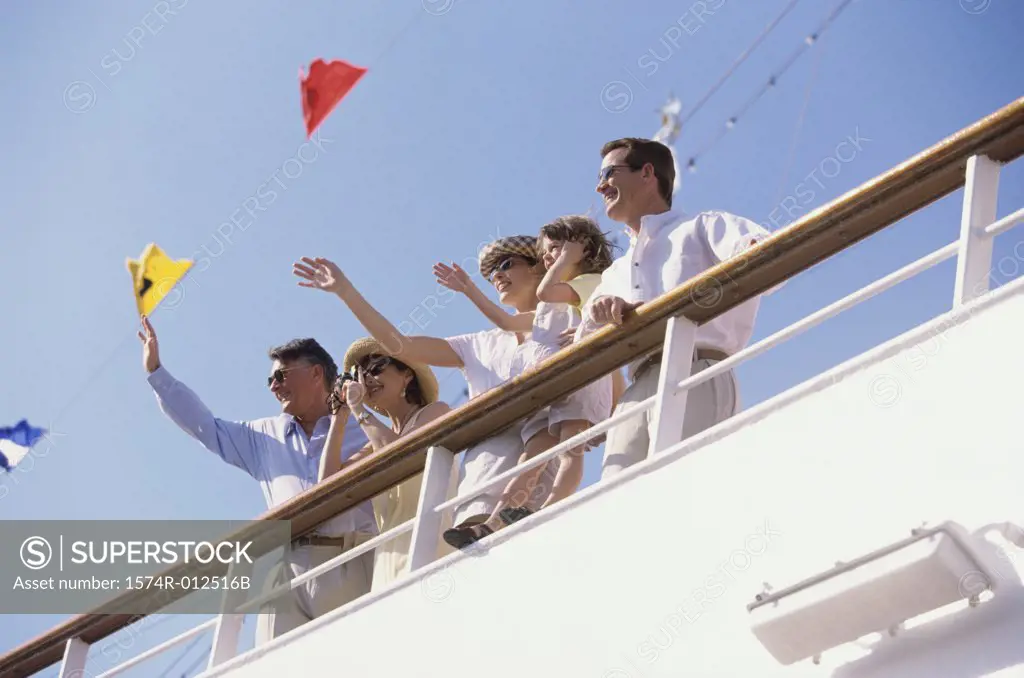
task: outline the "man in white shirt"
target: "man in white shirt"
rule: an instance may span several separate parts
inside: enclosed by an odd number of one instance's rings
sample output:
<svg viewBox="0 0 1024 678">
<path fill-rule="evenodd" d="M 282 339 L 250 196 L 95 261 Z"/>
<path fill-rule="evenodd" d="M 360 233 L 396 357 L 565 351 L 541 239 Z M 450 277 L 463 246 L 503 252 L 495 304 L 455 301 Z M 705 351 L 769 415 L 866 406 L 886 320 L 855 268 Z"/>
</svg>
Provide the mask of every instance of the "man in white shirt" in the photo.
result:
<svg viewBox="0 0 1024 678">
<path fill-rule="evenodd" d="M 723 212 L 703 212 L 692 217 L 671 209 L 672 190 L 675 174 L 671 150 L 660 142 L 637 138 L 626 138 L 606 143 L 601 152 L 603 160 L 596 190 L 603 196 L 607 216 L 625 225 L 631 242 L 627 252 L 603 272 L 601 282 L 593 294 L 576 337 L 584 336 L 607 324 L 621 324 L 629 312 L 675 288 L 769 236 L 768 231 L 752 221 Z M 694 374 L 744 348 L 750 340 L 760 299 L 755 297 L 697 328 L 692 370 Z M 690 389 L 680 428 L 680 440 L 705 430 L 734 414 L 739 408 L 738 386 L 732 370 Z M 651 410 L 626 421 L 608 431 L 601 478 L 610 476 L 646 458 L 653 426 Z M 629 385 L 617 404 L 616 413 L 654 395 L 657 390 L 661 353 L 628 366 Z"/>
</svg>

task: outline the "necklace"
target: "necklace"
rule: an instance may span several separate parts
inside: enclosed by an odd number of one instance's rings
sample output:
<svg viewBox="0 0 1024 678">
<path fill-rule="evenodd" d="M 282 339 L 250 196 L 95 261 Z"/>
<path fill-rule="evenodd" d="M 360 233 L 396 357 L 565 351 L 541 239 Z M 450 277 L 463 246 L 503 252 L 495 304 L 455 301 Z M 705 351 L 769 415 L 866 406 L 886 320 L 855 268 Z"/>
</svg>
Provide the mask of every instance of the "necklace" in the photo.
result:
<svg viewBox="0 0 1024 678">
<path fill-rule="evenodd" d="M 396 434 L 400 435 L 407 425 L 411 420 L 422 408 L 421 406 L 418 406 L 412 410 L 400 424 Z"/>
</svg>

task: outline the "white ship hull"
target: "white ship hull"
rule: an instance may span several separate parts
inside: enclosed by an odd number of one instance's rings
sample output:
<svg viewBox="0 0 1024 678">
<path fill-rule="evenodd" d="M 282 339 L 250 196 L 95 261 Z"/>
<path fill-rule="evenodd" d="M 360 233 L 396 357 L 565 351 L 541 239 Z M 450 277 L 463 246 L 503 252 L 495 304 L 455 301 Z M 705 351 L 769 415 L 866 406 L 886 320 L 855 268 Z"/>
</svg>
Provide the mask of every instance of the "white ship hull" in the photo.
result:
<svg viewBox="0 0 1024 678">
<path fill-rule="evenodd" d="M 1024 362 L 1017 353 L 1024 328 L 1024 283 L 1021 279 L 972 306 L 921 327 L 736 418 L 708 442 L 693 440 L 682 453 L 666 454 L 656 465 L 581 494 L 560 509 L 502 533 L 497 542 L 476 556 L 456 555 L 426 568 L 394 588 L 325 617 L 255 653 L 242 656 L 205 675 L 241 678 L 297 675 L 494 677 L 579 676 L 630 678 L 693 676 L 792 676 L 858 678 L 1002 677 L 1024 675 L 1024 552 L 997 537 L 977 544 L 997 573 L 992 597 L 971 608 L 965 599 L 895 633 L 823 652 L 819 665 L 809 659 L 784 667 L 762 646 L 750 628 L 755 616 L 746 610 L 767 581 L 777 590 L 909 536 L 911 529 L 952 520 L 972 531 L 991 523 L 1023 522 L 1020 481 L 1024 477 L 1018 385 L 1024 382 Z"/>
</svg>

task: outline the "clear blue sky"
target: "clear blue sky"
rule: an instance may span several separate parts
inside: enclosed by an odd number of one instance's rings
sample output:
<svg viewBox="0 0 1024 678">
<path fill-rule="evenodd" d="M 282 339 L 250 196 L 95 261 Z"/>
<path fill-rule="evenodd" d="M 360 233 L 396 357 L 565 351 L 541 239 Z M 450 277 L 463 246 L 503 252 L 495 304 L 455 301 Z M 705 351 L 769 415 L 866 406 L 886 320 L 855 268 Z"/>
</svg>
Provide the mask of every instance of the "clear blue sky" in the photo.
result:
<svg viewBox="0 0 1024 678">
<path fill-rule="evenodd" d="M 688 110 L 787 2 L 727 0 L 700 24 L 681 2 L 607 3 L 457 0 L 446 14 L 428 14 L 419 1 L 295 4 L 168 0 L 176 15 L 159 18 L 150 0 L 61 4 L 51 1 L 5 4 L 0 25 L 0 47 L 5 57 L 0 131 L 3 235 L 0 259 L 2 380 L 0 426 L 25 417 L 58 433 L 53 449 L 24 472 L 0 478 L 0 519 L 249 518 L 265 509 L 257 484 L 202 449 L 160 414 L 142 371 L 131 286 L 123 261 L 155 241 L 173 257 L 208 257 L 175 305 L 155 314 L 164 363 L 221 417 L 244 420 L 273 414 L 278 408 L 264 387 L 267 347 L 298 336 L 315 336 L 337 356 L 362 332 L 338 300 L 295 286 L 290 264 L 303 254 L 335 258 L 364 293 L 393 321 L 418 320 L 429 334 L 443 336 L 486 328 L 486 321 L 462 298 L 429 312 L 434 261 L 470 258 L 494 234 L 534 233 L 546 219 L 590 208 L 601 143 L 625 135 L 651 136 L 659 126 L 655 111 L 673 90 Z M 688 174 L 678 199 L 683 210 L 723 209 L 778 227 L 790 221 L 777 207 L 787 195 L 800 198 L 796 217 L 864 182 L 1024 93 L 1017 34 L 1024 6 L 1012 0 L 859 0 Z M 759 402 L 949 308 L 954 264 L 948 263 L 741 368 L 743 404 Z M 957 237 L 960 192 L 800 277 L 763 304 L 756 336 L 766 335 Z M 803 0 L 684 130 L 676 148 L 682 158 L 703 145 L 827 15 L 834 2 Z M 297 73 L 315 57 L 346 58 L 370 71 L 321 127 L 325 145 L 311 162 L 292 163 L 304 141 Z M 4 649 L 20 643 L 59 621 L 51 616 L 0 616 Z M 1024 205 L 1024 170 L 1010 167 L 1002 174 L 1000 215 Z M 996 259 L 1008 257 L 998 282 L 1014 278 L 1024 266 L 1011 250 L 1024 236 L 1013 232 L 997 241 Z M 278 195 L 253 224 L 242 207 L 268 181 Z M 601 95 L 613 80 L 630 87 L 630 106 L 610 113 Z M 454 401 L 464 388 L 458 373 L 444 373 L 441 395 Z M 245 221 L 225 241 L 215 233 L 238 209 Z M 863 141 L 852 159 L 850 147 L 836 145 L 857 133 Z M 594 480 L 599 454 L 588 465 L 587 482 Z M 806 95 L 804 122 L 790 154 Z"/>
</svg>

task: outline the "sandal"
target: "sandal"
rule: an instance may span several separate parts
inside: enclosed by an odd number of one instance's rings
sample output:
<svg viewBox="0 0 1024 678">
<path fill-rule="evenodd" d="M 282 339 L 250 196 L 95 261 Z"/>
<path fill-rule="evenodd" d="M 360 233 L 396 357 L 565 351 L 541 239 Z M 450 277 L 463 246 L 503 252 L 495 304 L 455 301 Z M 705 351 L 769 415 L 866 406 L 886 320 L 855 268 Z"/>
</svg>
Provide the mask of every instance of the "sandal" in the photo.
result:
<svg viewBox="0 0 1024 678">
<path fill-rule="evenodd" d="M 453 547 L 462 550 L 489 535 L 493 533 L 493 529 L 485 524 L 474 525 L 457 527 L 446 530 L 442 535 L 444 540 Z"/>
<path fill-rule="evenodd" d="M 499 516 L 504 523 L 510 525 L 531 515 L 532 515 L 533 511 L 524 506 L 516 508 L 506 508 L 499 511 Z"/>
</svg>

